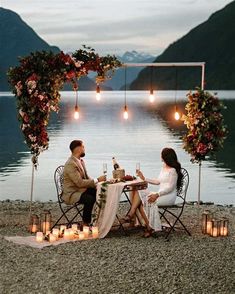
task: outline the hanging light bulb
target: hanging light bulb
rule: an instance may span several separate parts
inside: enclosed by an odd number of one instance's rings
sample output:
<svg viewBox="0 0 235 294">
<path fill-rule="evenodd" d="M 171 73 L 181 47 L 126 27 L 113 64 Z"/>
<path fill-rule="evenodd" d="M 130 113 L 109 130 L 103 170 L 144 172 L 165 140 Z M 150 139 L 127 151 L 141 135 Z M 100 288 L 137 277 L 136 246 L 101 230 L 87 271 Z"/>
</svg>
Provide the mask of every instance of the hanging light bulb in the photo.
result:
<svg viewBox="0 0 235 294">
<path fill-rule="evenodd" d="M 177 119 L 177 122 L 180 118 L 180 114 L 176 106 L 175 108 L 175 114 L 174 115 L 176 121 Z"/>
<path fill-rule="evenodd" d="M 79 118 L 79 108 L 76 104 L 74 111 L 74 119 L 78 120 Z"/>
<path fill-rule="evenodd" d="M 126 121 L 127 120 L 129 116 L 128 111 L 127 105 L 124 106 L 123 117 Z"/>
<path fill-rule="evenodd" d="M 154 92 L 152 88 L 151 87 L 150 92 L 149 99 L 150 103 L 153 103 L 155 99 Z"/>
<path fill-rule="evenodd" d="M 99 101 L 100 101 L 101 97 L 100 91 L 100 87 L 97 83 L 96 92 L 96 100 Z"/>
</svg>

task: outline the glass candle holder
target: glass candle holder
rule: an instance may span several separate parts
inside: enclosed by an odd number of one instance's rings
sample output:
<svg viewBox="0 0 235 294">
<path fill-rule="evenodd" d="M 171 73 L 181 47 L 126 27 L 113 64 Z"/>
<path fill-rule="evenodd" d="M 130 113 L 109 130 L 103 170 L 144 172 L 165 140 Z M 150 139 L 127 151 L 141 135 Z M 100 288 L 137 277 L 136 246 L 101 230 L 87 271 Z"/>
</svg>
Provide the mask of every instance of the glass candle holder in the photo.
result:
<svg viewBox="0 0 235 294">
<path fill-rule="evenodd" d="M 218 237 L 220 233 L 220 221 L 215 219 L 212 219 L 211 224 L 212 222 L 211 232 L 211 236 L 214 237 Z"/>
<path fill-rule="evenodd" d="M 220 221 L 220 236 L 228 236 L 228 230 L 229 220 L 226 218 L 222 218 Z"/>
<path fill-rule="evenodd" d="M 30 222 L 29 229 L 30 233 L 37 233 L 35 232 L 39 231 L 39 218 L 36 214 L 32 214 L 30 218 Z"/>
<path fill-rule="evenodd" d="M 210 210 L 205 210 L 202 214 L 202 233 L 204 234 L 208 234 L 207 229 L 207 222 L 211 221 L 211 214 Z"/>
<path fill-rule="evenodd" d="M 41 229 L 44 234 L 48 231 L 50 231 L 52 222 L 52 216 L 50 211 L 49 210 L 45 210 L 41 215 L 40 219 L 41 223 Z"/>
</svg>

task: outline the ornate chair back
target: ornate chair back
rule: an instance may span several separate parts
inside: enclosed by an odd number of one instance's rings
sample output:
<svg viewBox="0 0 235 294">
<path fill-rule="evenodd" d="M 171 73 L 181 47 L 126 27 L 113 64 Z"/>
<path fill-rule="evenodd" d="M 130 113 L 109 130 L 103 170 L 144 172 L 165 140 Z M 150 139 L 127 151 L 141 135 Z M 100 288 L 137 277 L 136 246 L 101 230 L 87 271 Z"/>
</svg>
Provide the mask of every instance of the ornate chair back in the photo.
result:
<svg viewBox="0 0 235 294">
<path fill-rule="evenodd" d="M 63 202 L 62 198 L 61 198 L 63 190 L 63 181 L 64 177 L 63 175 L 64 167 L 62 164 L 61 166 L 57 167 L 54 174 L 54 178 L 57 194 L 59 204 L 61 205 Z"/>
</svg>

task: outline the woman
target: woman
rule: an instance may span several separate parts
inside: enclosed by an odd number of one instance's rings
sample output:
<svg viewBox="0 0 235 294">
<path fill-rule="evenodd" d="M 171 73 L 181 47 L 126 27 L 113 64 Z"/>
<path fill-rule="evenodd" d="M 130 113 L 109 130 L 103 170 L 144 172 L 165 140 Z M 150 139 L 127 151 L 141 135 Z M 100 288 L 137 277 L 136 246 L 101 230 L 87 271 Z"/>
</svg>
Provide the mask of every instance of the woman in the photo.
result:
<svg viewBox="0 0 235 294">
<path fill-rule="evenodd" d="M 150 237 L 154 231 L 161 231 L 161 224 L 158 206 L 171 205 L 175 203 L 177 192 L 180 189 L 182 180 L 181 165 L 178 161 L 177 156 L 175 152 L 172 148 L 164 148 L 161 153 L 163 164 L 161 171 L 157 179 L 151 179 L 145 178 L 141 171 L 138 172 L 138 176 L 143 180 L 151 184 L 155 185 L 159 185 L 159 189 L 157 193 L 151 192 L 147 189 L 142 191 L 134 191 L 132 197 L 132 205 L 130 211 L 124 219 L 124 221 L 128 222 L 132 222 L 134 216 L 138 207 L 141 214 L 146 224 L 146 231 L 143 237 Z"/>
</svg>

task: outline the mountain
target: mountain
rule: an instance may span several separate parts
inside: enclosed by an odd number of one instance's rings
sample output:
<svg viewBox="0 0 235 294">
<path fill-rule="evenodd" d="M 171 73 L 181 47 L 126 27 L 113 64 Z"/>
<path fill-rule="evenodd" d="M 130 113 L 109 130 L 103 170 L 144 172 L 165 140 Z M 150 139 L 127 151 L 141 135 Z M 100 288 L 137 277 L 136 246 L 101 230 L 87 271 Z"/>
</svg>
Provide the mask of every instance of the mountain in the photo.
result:
<svg viewBox="0 0 235 294">
<path fill-rule="evenodd" d="M 23 21 L 19 15 L 12 11 L 4 8 L 0 7 L 0 91 L 9 91 L 10 87 L 7 81 L 7 76 L 6 74 L 9 67 L 17 65 L 19 56 L 23 57 L 29 55 L 30 52 L 43 50 L 47 51 L 60 52 L 59 48 L 55 46 L 51 46 L 40 37 L 37 34 L 32 28 Z M 88 78 L 84 76 L 79 82 L 79 90 L 94 90 L 96 86 L 94 82 Z M 71 89 L 71 86 L 65 85 L 65 89 Z"/>
<path fill-rule="evenodd" d="M 235 90 L 235 27 L 234 23 L 235 17 L 235 0 L 222 9 L 211 15 L 208 20 L 194 28 L 187 34 L 169 46 L 161 55 L 156 58 L 154 62 L 206 62 L 206 89 L 224 89 L 231 90 Z M 191 89 L 200 85 L 201 73 L 199 68 L 177 68 L 177 74 L 178 78 L 176 82 L 176 69 L 172 68 L 155 68 L 153 75 L 153 83 L 156 89 L 173 89 L 177 86 L 180 89 Z M 139 73 L 137 78 L 130 86 L 131 89 L 149 89 L 150 69 L 146 68 Z"/>
<path fill-rule="evenodd" d="M 123 62 L 124 63 L 143 63 L 148 62 L 146 63 L 152 62 L 155 58 L 155 57 L 149 54 L 144 53 L 135 51 L 127 51 L 121 56 L 117 56 L 119 60 Z M 114 90 L 118 90 L 122 89 L 125 85 L 124 74 L 124 69 L 120 69 L 116 70 L 111 80 L 106 81 L 103 85 L 110 87 Z M 137 67 L 131 67 L 127 69 L 127 85 L 128 85 L 134 81 L 138 75 L 141 70 L 141 68 Z"/>
</svg>

